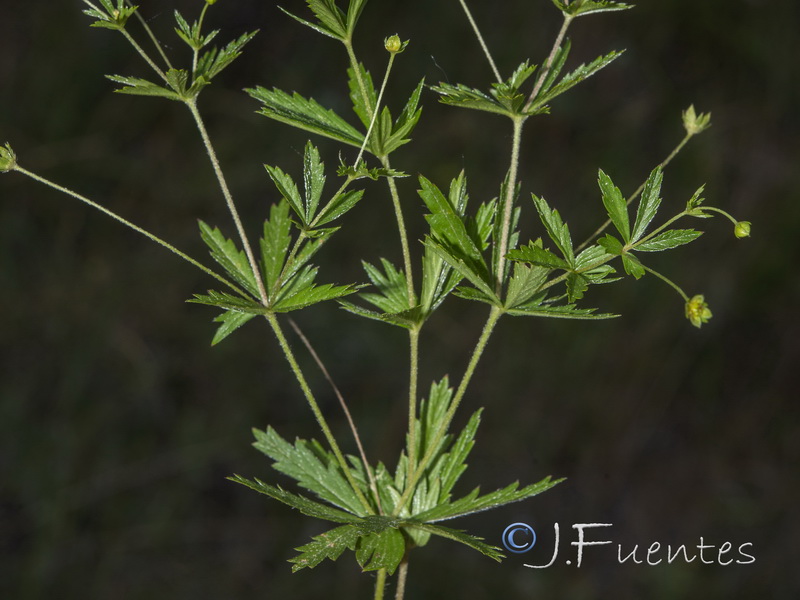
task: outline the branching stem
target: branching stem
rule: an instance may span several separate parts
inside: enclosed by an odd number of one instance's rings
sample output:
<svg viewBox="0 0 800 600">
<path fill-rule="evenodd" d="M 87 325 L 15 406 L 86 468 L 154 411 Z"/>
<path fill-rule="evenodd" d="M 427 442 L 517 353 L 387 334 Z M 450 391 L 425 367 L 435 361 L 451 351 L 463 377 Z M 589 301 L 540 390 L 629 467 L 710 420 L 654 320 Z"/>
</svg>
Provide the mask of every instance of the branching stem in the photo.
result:
<svg viewBox="0 0 800 600">
<path fill-rule="evenodd" d="M 362 504 L 367 514 L 374 513 L 353 476 L 349 466 L 310 388 L 278 321 L 277 316 L 273 313 L 267 313 L 266 317 L 293 372 L 319 425 L 345 476 L 357 497 Z"/>
<path fill-rule="evenodd" d="M 289 316 L 289 322 L 296 334 L 301 340 L 321 371 L 333 390 L 340 404 L 352 433 L 369 480 L 371 490 L 380 514 L 383 514 L 380 498 L 372 469 L 368 460 L 357 428 L 343 395 L 333 380 L 328 370 L 306 336 L 304 334 L 295 321 Z"/>
<path fill-rule="evenodd" d="M 269 303 L 268 297 L 262 276 L 235 205 L 232 196 L 221 168 L 215 151 L 202 118 L 197 108 L 196 99 L 186 100 L 186 104 L 190 110 L 195 121 L 198 130 L 201 136 L 222 192 L 233 220 L 258 287 L 260 299 L 266 307 Z"/>
</svg>

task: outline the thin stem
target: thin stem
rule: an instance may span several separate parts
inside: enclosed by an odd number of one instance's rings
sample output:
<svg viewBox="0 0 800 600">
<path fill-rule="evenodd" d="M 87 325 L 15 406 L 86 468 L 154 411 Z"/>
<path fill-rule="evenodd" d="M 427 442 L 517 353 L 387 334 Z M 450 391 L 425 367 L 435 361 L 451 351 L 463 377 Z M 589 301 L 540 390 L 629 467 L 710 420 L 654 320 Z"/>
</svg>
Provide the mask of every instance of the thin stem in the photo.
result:
<svg viewBox="0 0 800 600">
<path fill-rule="evenodd" d="M 408 554 L 406 554 L 399 566 L 398 571 L 398 575 L 397 586 L 395 594 L 395 600 L 404 600 L 405 587 L 408 571 Z"/>
<path fill-rule="evenodd" d="M 277 319 L 275 313 L 267 313 L 266 317 L 293 372 L 320 427 L 344 474 L 367 514 L 372 514 L 373 511 L 354 478 L 343 454 L 331 431 L 329 426 L 311 390 Z"/>
<path fill-rule="evenodd" d="M 134 13 L 156 48 L 165 63 L 169 69 L 174 69 L 162 46 L 152 30 L 144 18 L 140 13 L 138 9 Z M 134 7 L 130 0 L 126 0 L 126 4 L 130 7 Z"/>
<path fill-rule="evenodd" d="M 290 325 L 301 340 L 321 371 L 333 390 L 338 400 L 343 411 L 354 438 L 363 464 L 369 480 L 371 490 L 380 513 L 383 514 L 381 503 L 374 475 L 362 444 L 361 438 L 343 395 L 333 380 L 328 370 L 306 336 L 304 334 L 295 321 L 290 316 L 289 321 Z"/>
<path fill-rule="evenodd" d="M 384 568 L 378 570 L 375 586 L 374 600 L 383 600 L 385 591 L 387 572 L 388 571 Z"/>
<path fill-rule="evenodd" d="M 551 69 L 557 53 L 560 48 L 567 31 L 574 17 L 570 15 L 565 15 L 561 28 L 543 69 L 540 74 L 537 80 L 533 90 L 528 99 L 524 107 L 522 112 L 526 112 L 534 102 L 544 83 Z"/>
<path fill-rule="evenodd" d="M 416 427 L 418 371 L 419 359 L 419 328 L 413 328 L 409 332 L 410 361 L 408 411 L 408 430 L 409 434 L 408 449 L 408 463 L 407 480 L 411 478 L 416 467 L 417 455 L 417 432 Z"/>
<path fill-rule="evenodd" d="M 404 491 L 395 509 L 395 515 L 398 515 L 410 499 L 416 485 L 428 465 L 432 459 L 437 447 L 446 433 L 458 407 L 464 396 L 477 366 L 493 331 L 502 313 L 499 307 L 493 306 L 491 310 L 480 337 L 474 349 L 467 368 L 448 410 L 431 440 L 426 453 L 417 467 L 413 475 L 407 483 Z"/>
<path fill-rule="evenodd" d="M 128 32 L 124 29 L 119 29 L 122 34 L 134 48 L 137 52 L 159 76 L 163 81 L 168 82 L 166 75 L 155 63 Z"/>
<path fill-rule="evenodd" d="M 249 294 L 201 263 L 182 252 L 161 238 L 125 219 L 112 211 L 73 191 L 48 180 L 17 165 L 12 169 L 32 179 L 74 198 L 100 211 L 129 228 L 143 235 L 152 241 L 160 245 L 192 265 L 221 282 L 234 291 L 244 297 L 249 297 Z"/>
<path fill-rule="evenodd" d="M 235 225 L 256 281 L 262 303 L 266 306 L 269 302 L 263 279 L 234 202 L 214 149 L 201 116 L 198 111 L 195 98 L 186 101 L 202 138 L 222 192 Z"/>
<path fill-rule="evenodd" d="M 373 112 L 368 129 L 358 155 L 353 166 L 357 167 L 362 157 L 372 132 L 379 113 L 379 109 L 383 96 L 391 71 L 396 54 L 394 53 L 389 53 L 389 61 L 376 102 L 375 110 Z"/>
<path fill-rule="evenodd" d="M 702 211 L 710 211 L 718 213 L 724 216 L 730 220 L 736 226 L 738 223 L 737 219 L 727 212 L 721 209 L 715 207 L 709 206 L 701 206 Z"/>
<path fill-rule="evenodd" d="M 644 265 L 642 265 L 645 270 L 646 271 L 654 275 L 669 285 L 679 293 L 685 302 L 689 302 L 689 297 L 680 287 L 665 276 L 658 272 Z"/>
<path fill-rule="evenodd" d="M 524 122 L 524 117 L 515 117 L 513 121 L 514 125 L 513 134 L 511 160 L 505 197 L 503 201 L 503 219 L 501 228 L 500 243 L 497 258 L 496 283 L 496 292 L 499 297 L 502 291 L 506 259 L 508 250 L 516 184 L 518 173 L 522 129 Z"/>
<path fill-rule="evenodd" d="M 502 78 L 494 60 L 476 23 L 465 1 L 466 0 L 459 0 L 459 1 L 476 36 L 496 78 L 499 83 L 502 83 Z"/>
<path fill-rule="evenodd" d="M 662 169 L 666 167 L 682 149 L 694 134 L 687 134 L 681 141 L 659 165 Z M 575 251 L 579 252 L 595 239 L 612 223 L 609 218 L 594 232 L 589 236 L 577 247 Z M 646 179 L 634 192 L 626 201 L 626 205 L 630 205 L 642 192 L 646 184 Z"/>
<path fill-rule="evenodd" d="M 399 233 L 406 277 L 407 296 L 410 309 L 416 304 L 413 271 L 408 234 L 401 206 L 399 194 L 394 177 L 387 177 L 387 182 L 392 200 Z M 379 158 L 382 164 L 387 170 L 391 169 L 390 162 L 388 156 L 384 156 Z"/>
</svg>

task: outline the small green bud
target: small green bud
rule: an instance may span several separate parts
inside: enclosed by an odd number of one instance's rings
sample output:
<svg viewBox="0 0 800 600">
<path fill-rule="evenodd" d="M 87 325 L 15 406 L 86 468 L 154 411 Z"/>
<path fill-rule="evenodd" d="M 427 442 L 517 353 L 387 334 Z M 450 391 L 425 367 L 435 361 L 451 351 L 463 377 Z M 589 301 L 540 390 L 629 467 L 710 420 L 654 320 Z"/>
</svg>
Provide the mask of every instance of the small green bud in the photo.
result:
<svg viewBox="0 0 800 600">
<path fill-rule="evenodd" d="M 705 301 L 703 295 L 695 295 L 685 304 L 685 315 L 692 325 L 699 328 L 711 318 L 712 314 L 707 303 Z"/>
<path fill-rule="evenodd" d="M 206 2 L 208 5 L 212 5 L 216 3 L 217 0 L 206 0 Z"/>
<path fill-rule="evenodd" d="M 4 146 L 0 146 L 0 172 L 7 172 L 13 170 L 17 164 L 15 154 L 7 142 Z"/>
<path fill-rule="evenodd" d="M 689 135 L 695 135 L 700 133 L 710 126 L 711 113 L 706 113 L 696 114 L 694 106 L 692 105 L 682 113 L 683 124 L 685 129 Z"/>
<path fill-rule="evenodd" d="M 750 236 L 751 228 L 751 222 L 747 221 L 740 221 L 735 224 L 734 233 L 736 237 L 740 239 L 745 238 Z"/>
<path fill-rule="evenodd" d="M 384 40 L 385 48 L 390 53 L 394 54 L 402 52 L 405 48 L 408 42 L 402 42 L 397 34 L 396 34 L 389 37 Z"/>
</svg>

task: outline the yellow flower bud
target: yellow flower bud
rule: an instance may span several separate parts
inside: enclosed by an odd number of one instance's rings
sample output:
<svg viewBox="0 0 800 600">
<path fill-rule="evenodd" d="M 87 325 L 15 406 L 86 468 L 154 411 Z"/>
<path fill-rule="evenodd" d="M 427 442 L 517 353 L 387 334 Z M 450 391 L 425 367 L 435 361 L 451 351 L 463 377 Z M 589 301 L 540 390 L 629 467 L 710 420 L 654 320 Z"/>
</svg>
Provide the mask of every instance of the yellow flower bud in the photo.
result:
<svg viewBox="0 0 800 600">
<path fill-rule="evenodd" d="M 702 324 L 706 323 L 712 316 L 711 312 L 708 305 L 704 300 L 704 295 L 695 295 L 685 304 L 685 316 L 695 327 L 700 328 Z"/>
<path fill-rule="evenodd" d="M 384 40 L 386 50 L 391 53 L 394 54 L 401 52 L 404 48 L 405 44 L 402 43 L 398 35 L 396 34 L 389 37 Z"/>
<path fill-rule="evenodd" d="M 735 224 L 734 234 L 738 239 L 745 238 L 750 236 L 751 226 L 751 222 L 747 221 L 740 221 Z"/>
</svg>

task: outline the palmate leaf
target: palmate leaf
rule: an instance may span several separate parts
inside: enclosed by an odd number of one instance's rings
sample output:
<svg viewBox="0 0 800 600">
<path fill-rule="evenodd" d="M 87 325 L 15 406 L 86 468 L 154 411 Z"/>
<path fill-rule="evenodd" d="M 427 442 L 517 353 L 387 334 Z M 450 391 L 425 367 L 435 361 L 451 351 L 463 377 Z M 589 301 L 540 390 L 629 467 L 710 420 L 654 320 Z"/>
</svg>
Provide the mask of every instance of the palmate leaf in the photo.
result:
<svg viewBox="0 0 800 600">
<path fill-rule="evenodd" d="M 407 284 L 405 274 L 397 269 L 387 260 L 382 258 L 381 261 L 383 272 L 376 267 L 364 261 L 362 263 L 367 274 L 374 286 L 378 288 L 380 294 L 368 293 L 362 293 L 361 297 L 386 313 L 400 313 L 413 307 L 409 305 Z"/>
<path fill-rule="evenodd" d="M 300 486 L 313 492 L 323 499 L 354 515 L 364 515 L 364 508 L 343 474 L 339 465 L 333 454 L 323 449 L 321 445 L 315 441 L 296 440 L 294 446 L 282 438 L 270 426 L 264 431 L 253 429 L 256 440 L 254 447 L 274 460 L 273 468 L 295 479 Z"/>
<path fill-rule="evenodd" d="M 422 108 L 419 107 L 419 102 L 424 85 L 424 79 L 422 79 L 412 93 L 402 111 L 394 123 L 390 134 L 382 142 L 382 152 L 387 155 L 395 151 L 396 149 L 410 141 L 409 136 L 416 126 L 422 114 Z"/>
<path fill-rule="evenodd" d="M 503 115 L 511 117 L 515 115 L 505 105 L 492 96 L 480 90 L 461 84 L 452 85 L 452 84 L 441 82 L 437 85 L 430 88 L 440 95 L 439 101 L 444 104 Z"/>
<path fill-rule="evenodd" d="M 326 284 L 318 285 L 312 284 L 317 272 L 315 267 L 306 267 L 291 279 L 278 295 L 277 300 L 271 307 L 275 312 L 289 312 L 307 307 L 325 301 L 337 299 L 355 293 L 360 287 L 354 284 L 340 285 Z"/>
<path fill-rule="evenodd" d="M 307 99 L 296 93 L 290 95 L 278 89 L 269 90 L 262 87 L 246 89 L 251 96 L 262 103 L 262 108 L 258 113 L 273 119 L 313 133 L 319 134 L 359 148 L 363 142 L 363 135 L 352 126 L 334 112 L 323 107 L 313 99 Z"/>
<path fill-rule="evenodd" d="M 256 315 L 268 314 L 269 310 L 257 302 L 251 299 L 234 296 L 230 294 L 209 289 L 208 294 L 196 294 L 187 302 L 202 304 L 216 307 L 231 311 Z"/>
<path fill-rule="evenodd" d="M 121 30 L 125 28 L 127 21 L 138 8 L 135 6 L 127 6 L 124 0 L 117 0 L 116 7 L 111 0 L 98 0 L 100 6 L 88 0 L 83 0 L 90 8 L 83 11 L 87 16 L 97 19 L 91 26 L 116 30 Z"/>
</svg>

